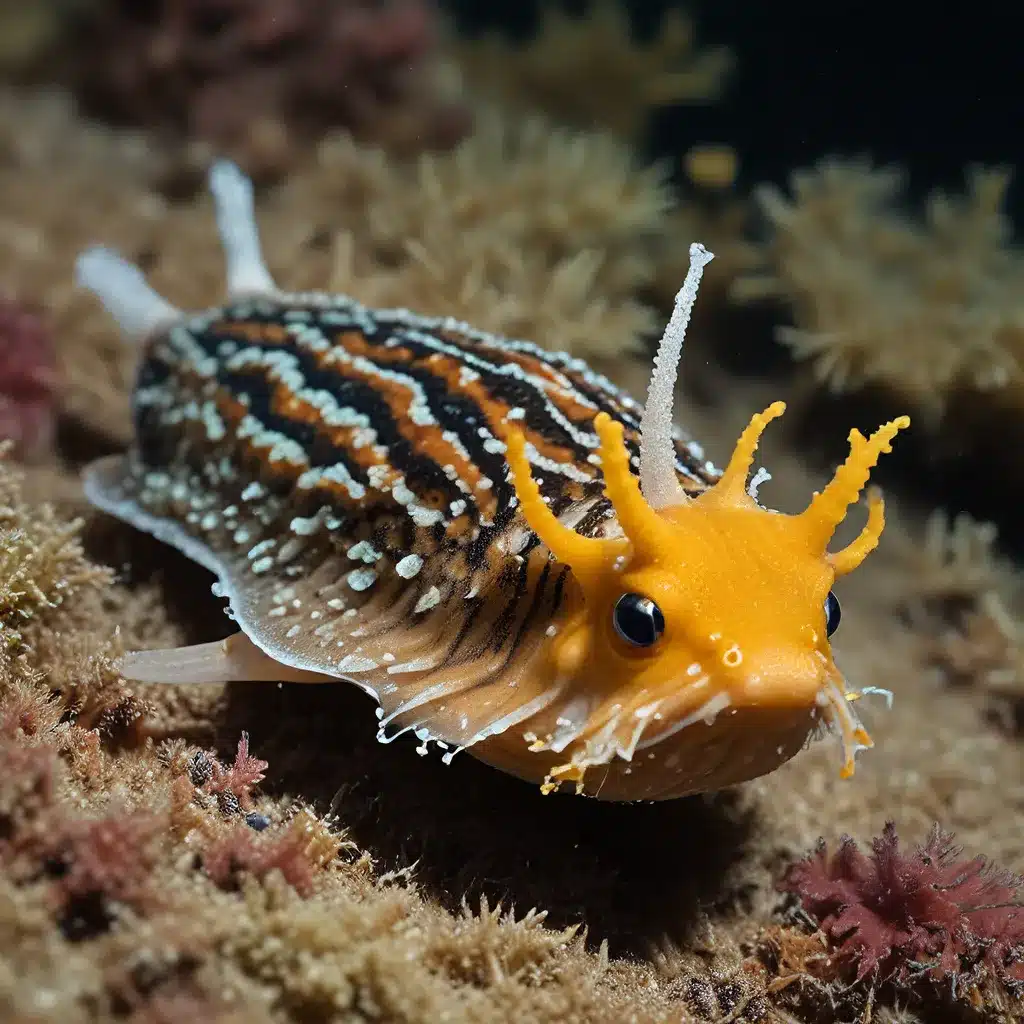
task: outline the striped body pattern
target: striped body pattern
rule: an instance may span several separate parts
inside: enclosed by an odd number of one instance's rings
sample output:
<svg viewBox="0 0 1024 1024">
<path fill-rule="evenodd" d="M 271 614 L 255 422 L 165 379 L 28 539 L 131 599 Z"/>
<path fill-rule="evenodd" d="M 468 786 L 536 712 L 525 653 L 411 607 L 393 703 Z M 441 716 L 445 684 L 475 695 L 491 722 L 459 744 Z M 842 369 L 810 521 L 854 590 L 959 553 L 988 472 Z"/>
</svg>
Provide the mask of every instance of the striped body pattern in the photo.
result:
<svg viewBox="0 0 1024 1024">
<path fill-rule="evenodd" d="M 278 291 L 261 264 L 249 185 L 232 166 L 221 163 L 211 176 L 228 260 L 229 300 L 219 308 L 183 315 L 149 290 L 137 270 L 102 249 L 83 255 L 78 273 L 144 347 L 133 400 L 135 443 L 127 454 L 99 461 L 87 471 L 86 492 L 96 505 L 169 543 L 209 569 L 240 630 L 237 642 L 128 656 L 125 675 L 153 681 L 219 681 L 232 678 L 349 681 L 376 697 L 381 741 L 413 731 L 423 752 L 434 742 L 449 761 L 461 748 L 520 777 L 616 799 L 670 797 L 759 775 L 797 752 L 812 733 L 836 721 L 849 742 L 865 746 L 840 684 L 815 677 L 810 700 L 744 702 L 720 689 L 694 653 L 664 655 L 657 673 L 636 638 L 666 618 L 656 600 L 622 588 L 635 572 L 657 570 L 676 540 L 644 541 L 665 526 L 652 507 L 629 514 L 644 477 L 644 495 L 663 493 L 666 517 L 723 492 L 724 476 L 670 423 L 675 361 L 662 354 L 660 389 L 671 360 L 667 408 L 646 411 L 579 359 L 480 331 L 455 320 L 364 307 L 349 297 Z M 834 571 L 817 569 L 803 576 L 817 623 Z M 696 264 L 676 308 L 686 313 L 673 337 L 680 345 L 703 263 Z M 743 759 L 732 756 L 737 726 L 767 732 Z M 735 504 L 767 516 L 744 483 Z M 719 712 L 743 708 L 741 722 L 728 723 Z"/>
<path fill-rule="evenodd" d="M 576 359 L 484 333 L 452 320 L 431 320 L 403 311 L 371 311 L 350 300 L 311 294 L 243 302 L 194 317 L 154 341 L 142 365 L 134 398 L 139 492 L 149 510 L 161 515 L 171 506 L 189 532 L 206 544 L 218 525 L 217 549 L 238 545 L 259 566 L 280 565 L 316 532 L 348 555 L 355 543 L 376 543 L 376 557 L 405 578 L 458 581 L 467 592 L 510 556 L 527 558 L 540 541 L 519 522 L 503 443 L 492 425 L 517 423 L 526 435 L 528 457 L 546 501 L 558 517 L 585 536 L 600 535 L 614 515 L 603 490 L 593 417 L 603 410 L 625 424 L 632 462 L 639 467 L 640 409 L 634 401 Z M 696 493 L 718 477 L 697 444 L 678 438 L 676 470 Z M 184 511 L 184 483 L 224 494 L 218 509 Z M 252 554 L 254 536 L 281 529 L 274 558 Z M 257 521 L 242 525 L 242 510 Z M 176 481 L 178 503 L 169 500 Z"/>
</svg>

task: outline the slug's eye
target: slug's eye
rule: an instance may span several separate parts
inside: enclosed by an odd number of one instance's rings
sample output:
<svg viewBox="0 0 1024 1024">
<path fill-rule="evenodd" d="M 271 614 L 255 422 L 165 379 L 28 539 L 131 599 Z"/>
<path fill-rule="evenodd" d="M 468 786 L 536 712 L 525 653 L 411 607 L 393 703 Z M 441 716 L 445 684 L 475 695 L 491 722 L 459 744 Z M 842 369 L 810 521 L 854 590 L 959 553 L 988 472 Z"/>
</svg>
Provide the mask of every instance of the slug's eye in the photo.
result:
<svg viewBox="0 0 1024 1024">
<path fill-rule="evenodd" d="M 827 636 L 830 637 L 835 633 L 839 625 L 841 618 L 841 610 L 839 602 L 834 593 L 830 591 L 826 599 L 824 606 L 826 621 L 826 628 Z"/>
<path fill-rule="evenodd" d="M 641 647 L 649 647 L 656 643 L 665 631 L 665 620 L 662 611 L 652 600 L 637 593 L 625 593 L 616 602 L 613 612 L 613 623 L 616 631 L 621 638 L 632 646 Z"/>
</svg>

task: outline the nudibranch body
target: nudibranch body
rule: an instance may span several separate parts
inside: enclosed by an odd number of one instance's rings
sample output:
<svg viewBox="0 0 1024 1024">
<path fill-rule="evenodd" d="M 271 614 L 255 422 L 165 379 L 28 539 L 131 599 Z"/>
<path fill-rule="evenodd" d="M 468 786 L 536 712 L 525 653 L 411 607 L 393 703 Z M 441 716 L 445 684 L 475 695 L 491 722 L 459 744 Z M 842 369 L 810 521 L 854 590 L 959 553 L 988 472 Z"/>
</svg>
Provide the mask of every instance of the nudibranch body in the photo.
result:
<svg viewBox="0 0 1024 1024">
<path fill-rule="evenodd" d="M 137 269 L 105 249 L 88 250 L 78 261 L 79 282 L 96 292 L 127 334 L 144 345 L 133 401 L 136 439 L 127 454 L 99 461 L 86 472 L 86 493 L 97 506 L 176 547 L 213 573 L 240 631 L 226 641 L 126 656 L 121 668 L 129 679 L 167 683 L 273 680 L 352 681 L 376 698 L 382 742 L 409 731 L 448 760 L 462 749 L 549 792 L 563 785 L 605 800 L 661 799 L 720 788 L 771 772 L 824 730 L 841 736 L 847 775 L 857 749 L 870 745 L 828 644 L 839 614 L 831 583 L 856 567 L 877 543 L 884 522 L 881 498 L 870 495 L 868 524 L 853 544 L 832 554 L 826 545 L 905 418 L 886 424 L 868 439 L 853 430 L 849 458 L 802 514 L 785 515 L 760 506 L 747 479 L 760 434 L 781 403 L 754 417 L 721 473 L 671 424 L 676 365 L 707 252 L 698 244 L 659 351 L 645 410 L 577 359 L 441 318 L 366 308 L 348 297 L 279 292 L 261 259 L 250 184 L 233 165 L 221 162 L 210 175 L 227 262 L 228 304 L 197 314 L 183 314 L 153 292 Z"/>
</svg>

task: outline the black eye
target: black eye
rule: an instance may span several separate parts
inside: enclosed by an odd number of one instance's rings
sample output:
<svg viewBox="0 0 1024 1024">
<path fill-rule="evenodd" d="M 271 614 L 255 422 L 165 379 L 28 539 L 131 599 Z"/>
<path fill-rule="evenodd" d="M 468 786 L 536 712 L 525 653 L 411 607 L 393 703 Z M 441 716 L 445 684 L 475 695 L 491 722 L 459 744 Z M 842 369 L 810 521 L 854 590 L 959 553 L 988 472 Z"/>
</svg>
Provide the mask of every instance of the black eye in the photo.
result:
<svg viewBox="0 0 1024 1024">
<path fill-rule="evenodd" d="M 613 613 L 613 624 L 619 636 L 629 644 L 639 647 L 650 647 L 663 635 L 665 628 L 665 618 L 659 607 L 650 599 L 635 593 L 626 593 L 617 600 Z"/>
<path fill-rule="evenodd" d="M 826 628 L 827 636 L 830 637 L 834 634 L 840 624 L 841 616 L 841 608 L 838 600 L 833 592 L 829 592 L 824 605 L 826 620 Z"/>
</svg>

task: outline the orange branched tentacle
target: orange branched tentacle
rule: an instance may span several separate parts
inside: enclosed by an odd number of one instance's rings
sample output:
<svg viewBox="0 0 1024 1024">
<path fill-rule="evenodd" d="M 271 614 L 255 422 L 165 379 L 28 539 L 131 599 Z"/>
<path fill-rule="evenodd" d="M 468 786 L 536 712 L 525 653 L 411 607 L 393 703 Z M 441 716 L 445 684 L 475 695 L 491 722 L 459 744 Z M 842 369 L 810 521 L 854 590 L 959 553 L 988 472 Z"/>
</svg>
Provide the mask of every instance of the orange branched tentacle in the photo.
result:
<svg viewBox="0 0 1024 1024">
<path fill-rule="evenodd" d="M 629 453 L 625 446 L 623 425 L 601 412 L 594 420 L 594 426 L 599 438 L 606 493 L 614 508 L 620 526 L 636 552 L 655 556 L 673 541 L 671 530 L 655 510 L 651 508 L 641 491 L 639 480 L 630 472 Z"/>
<path fill-rule="evenodd" d="M 884 502 L 880 492 L 877 488 L 871 488 L 868 493 L 868 521 L 856 539 L 844 548 L 828 555 L 827 559 L 832 566 L 837 577 L 845 576 L 857 568 L 878 545 L 885 525 Z"/>
<path fill-rule="evenodd" d="M 577 576 L 600 571 L 617 552 L 621 546 L 617 542 L 584 537 L 560 522 L 545 502 L 533 476 L 525 451 L 525 438 L 521 431 L 513 428 L 508 431 L 506 438 L 507 451 L 506 455 L 513 477 L 513 482 L 523 515 L 527 523 L 558 561 L 568 564 Z"/>
<path fill-rule="evenodd" d="M 728 465 L 719 481 L 715 486 L 715 493 L 734 498 L 745 494 L 747 477 L 761 437 L 769 422 L 782 415 L 787 407 L 783 401 L 776 401 L 762 412 L 754 415 L 737 442 Z"/>
<path fill-rule="evenodd" d="M 846 460 L 837 470 L 831 482 L 819 493 L 815 494 L 808 508 L 796 518 L 805 526 L 811 548 L 823 550 L 844 518 L 849 507 L 856 501 L 880 455 L 891 451 L 892 440 L 899 431 L 909 426 L 909 416 L 901 416 L 881 426 L 867 439 L 856 428 L 850 432 L 849 439 L 851 450 Z"/>
</svg>

